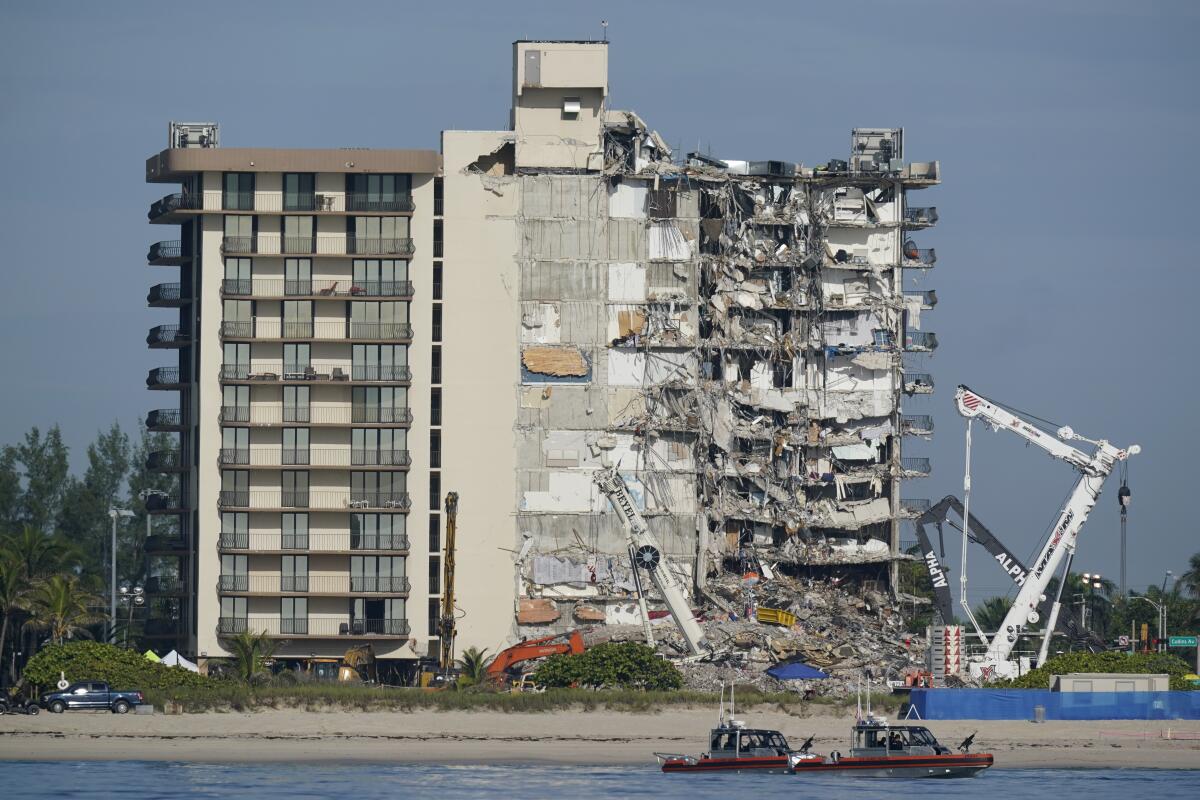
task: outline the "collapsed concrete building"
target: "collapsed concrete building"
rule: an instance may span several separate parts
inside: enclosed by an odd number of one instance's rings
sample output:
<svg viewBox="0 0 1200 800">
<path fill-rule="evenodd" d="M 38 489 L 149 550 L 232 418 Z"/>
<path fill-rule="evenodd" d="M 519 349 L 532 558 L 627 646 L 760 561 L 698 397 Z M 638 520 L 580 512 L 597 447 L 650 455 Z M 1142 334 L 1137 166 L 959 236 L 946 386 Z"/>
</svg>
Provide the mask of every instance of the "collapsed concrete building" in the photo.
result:
<svg viewBox="0 0 1200 800">
<path fill-rule="evenodd" d="M 444 309 L 440 309 L 441 488 L 460 490 L 458 573 L 460 645 L 495 648 L 510 640 L 588 625 L 626 625 L 640 622 L 624 529 L 591 479 L 599 467 L 618 466 L 671 565 L 692 583 L 698 603 L 730 607 L 707 584 L 720 573 L 788 574 L 794 578 L 859 582 L 868 590 L 896 590 L 901 521 L 922 509 L 901 499 L 902 481 L 929 474 L 928 460 L 903 456 L 904 437 L 931 435 L 931 417 L 904 414 L 905 398 L 932 392 L 934 383 L 918 364 L 938 343 L 921 318 L 936 303 L 934 292 L 910 289 L 937 260 L 919 232 L 937 222 L 936 208 L 908 205 L 908 193 L 940 183 L 939 163 L 906 161 L 902 129 L 854 129 L 848 153 L 816 166 L 677 153 L 635 113 L 609 109 L 606 42 L 515 42 L 511 130 L 443 133 L 443 175 Z M 430 491 L 430 532 L 437 530 L 437 497 Z"/>
</svg>

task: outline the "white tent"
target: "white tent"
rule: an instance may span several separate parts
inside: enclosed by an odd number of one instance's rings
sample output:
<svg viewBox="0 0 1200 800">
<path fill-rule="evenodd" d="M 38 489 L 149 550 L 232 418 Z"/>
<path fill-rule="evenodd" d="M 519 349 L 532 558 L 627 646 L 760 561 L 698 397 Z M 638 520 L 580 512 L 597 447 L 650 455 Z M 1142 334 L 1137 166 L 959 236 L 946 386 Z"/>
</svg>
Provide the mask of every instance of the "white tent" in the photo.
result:
<svg viewBox="0 0 1200 800">
<path fill-rule="evenodd" d="M 185 658 L 179 655 L 177 651 L 173 650 L 161 659 L 162 664 L 168 666 L 175 666 L 183 668 L 193 672 L 199 672 L 199 667 Z"/>
</svg>

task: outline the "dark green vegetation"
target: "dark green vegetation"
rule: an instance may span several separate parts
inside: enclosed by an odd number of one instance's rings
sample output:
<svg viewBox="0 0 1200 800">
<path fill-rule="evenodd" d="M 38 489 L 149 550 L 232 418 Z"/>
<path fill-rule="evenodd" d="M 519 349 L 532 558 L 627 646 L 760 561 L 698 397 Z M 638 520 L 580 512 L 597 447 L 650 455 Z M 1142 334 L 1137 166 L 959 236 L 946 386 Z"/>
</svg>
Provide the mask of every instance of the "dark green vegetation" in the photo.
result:
<svg viewBox="0 0 1200 800">
<path fill-rule="evenodd" d="M 562 655 L 552 656 L 542 663 L 533 674 L 533 679 L 538 685 L 548 687 L 579 687 L 612 689 L 677 690 L 683 687 L 683 676 L 673 664 L 658 657 L 653 649 L 641 643 L 602 643 L 578 655 Z"/>
<path fill-rule="evenodd" d="M 1125 653 L 1109 652 L 1096 654 L 1077 652 L 1065 654 L 1049 659 L 1045 665 L 1013 680 L 996 682 L 996 686 L 1018 688 L 1045 689 L 1049 688 L 1051 676 L 1072 673 L 1108 673 L 1169 674 L 1171 690 L 1190 690 L 1200 688 L 1193 685 L 1182 676 L 1192 672 L 1191 665 L 1174 655 L 1154 653 L 1129 655 Z"/>
<path fill-rule="evenodd" d="M 215 688 L 217 681 L 181 668 L 162 666 L 133 651 L 102 643 L 87 641 L 79 641 L 44 647 L 27 664 L 24 671 L 24 680 L 41 692 L 50 689 L 59 681 L 61 673 L 69 681 L 89 679 L 107 682 L 114 689 L 169 690 L 185 687 L 200 688 Z"/>
</svg>

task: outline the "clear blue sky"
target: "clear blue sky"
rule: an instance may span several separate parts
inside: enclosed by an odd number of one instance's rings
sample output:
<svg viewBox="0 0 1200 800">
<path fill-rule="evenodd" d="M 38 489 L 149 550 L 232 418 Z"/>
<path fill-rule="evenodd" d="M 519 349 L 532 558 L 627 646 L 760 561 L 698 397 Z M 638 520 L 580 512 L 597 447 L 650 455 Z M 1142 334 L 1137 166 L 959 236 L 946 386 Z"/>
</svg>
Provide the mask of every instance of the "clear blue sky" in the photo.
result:
<svg viewBox="0 0 1200 800">
<path fill-rule="evenodd" d="M 144 307 L 149 285 L 174 279 L 177 269 L 144 266 L 145 247 L 173 230 L 144 224 L 148 205 L 166 190 L 143 183 L 145 158 L 165 147 L 168 119 L 218 120 L 225 146 L 437 147 L 441 129 L 497 129 L 506 125 L 514 38 L 598 38 L 600 16 L 609 19 L 612 106 L 637 110 L 672 143 L 732 158 L 783 159 L 815 164 L 846 155 L 853 126 L 904 126 L 909 159 L 940 159 L 945 185 L 915 198 L 938 206 L 942 222 L 917 240 L 938 250 L 939 264 L 924 282 L 942 301 L 922 326 L 938 333 L 942 347 L 924 366 L 935 375 L 940 393 L 908 410 L 936 415 L 937 438 L 908 449 L 934 458 L 934 478 L 911 482 L 904 495 L 936 499 L 961 487 L 963 425 L 950 400 L 957 382 L 1090 435 L 1145 447 L 1131 467 L 1131 584 L 1157 582 L 1200 547 L 1195 519 L 1196 361 L 1186 323 L 1200 294 L 1192 215 L 1198 175 L 1200 5 L 1186 2 L 926 2 L 740 3 L 706 11 L 694 3 L 541 3 L 15 2 L 0 6 L 0 161 L 4 267 L 0 272 L 0 442 L 14 442 L 28 426 L 61 423 L 79 462 L 85 444 L 114 418 L 128 426 L 167 397 L 144 390 L 145 371 L 168 360 L 144 347 L 145 332 L 171 315 Z M 976 436 L 974 510 L 1023 555 L 1033 550 L 1074 478 L 1069 468 L 1001 433 Z M 1115 480 L 1085 530 L 1076 567 L 1118 575 Z M 976 554 L 971 575 L 980 595 L 1007 588 L 1000 572 Z"/>
</svg>

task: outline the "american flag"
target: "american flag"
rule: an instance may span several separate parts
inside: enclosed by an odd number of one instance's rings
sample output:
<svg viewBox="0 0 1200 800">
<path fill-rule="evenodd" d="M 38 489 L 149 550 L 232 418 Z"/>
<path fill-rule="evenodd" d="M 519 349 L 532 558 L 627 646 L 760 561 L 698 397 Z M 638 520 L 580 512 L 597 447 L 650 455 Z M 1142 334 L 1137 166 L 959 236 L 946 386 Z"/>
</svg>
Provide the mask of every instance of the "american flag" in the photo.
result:
<svg viewBox="0 0 1200 800">
<path fill-rule="evenodd" d="M 964 393 L 963 404 L 968 410 L 974 410 L 981 404 L 981 398 L 980 398 L 968 392 Z"/>
</svg>

